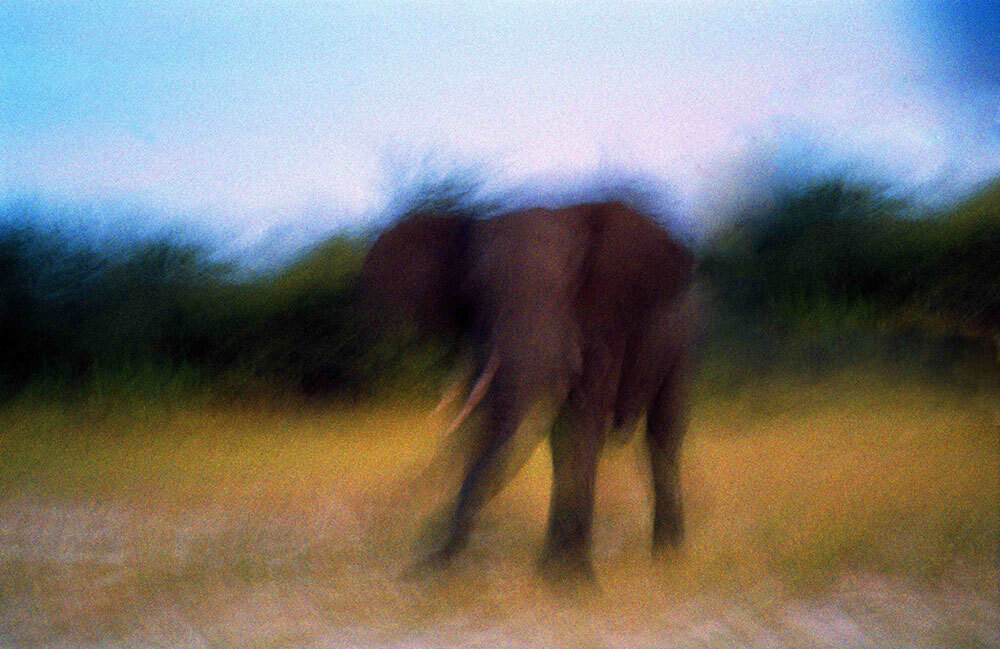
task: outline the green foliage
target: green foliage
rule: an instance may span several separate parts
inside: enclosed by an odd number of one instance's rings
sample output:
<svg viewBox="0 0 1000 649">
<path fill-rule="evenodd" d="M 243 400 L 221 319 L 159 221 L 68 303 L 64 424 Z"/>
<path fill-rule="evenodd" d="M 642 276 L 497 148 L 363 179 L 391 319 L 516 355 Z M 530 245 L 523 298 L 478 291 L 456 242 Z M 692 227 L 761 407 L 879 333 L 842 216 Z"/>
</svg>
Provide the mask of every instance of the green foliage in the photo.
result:
<svg viewBox="0 0 1000 649">
<path fill-rule="evenodd" d="M 902 201 L 891 199 L 878 189 L 837 180 L 805 187 L 779 195 L 768 209 L 748 217 L 714 236 L 703 253 L 702 270 L 719 297 L 719 320 L 716 336 L 753 349 L 759 365 L 794 356 L 812 367 L 827 367 L 832 359 L 875 354 L 885 356 L 915 354 L 928 362 L 945 363 L 945 358 L 967 358 L 963 347 L 976 349 L 979 356 L 989 357 L 993 339 L 1000 331 L 1000 183 L 953 212 L 941 215 L 918 215 Z M 746 346 L 748 336 L 757 341 Z"/>
<path fill-rule="evenodd" d="M 786 322 L 809 319 L 810 310 L 830 311 L 831 303 L 839 303 L 846 314 L 852 304 L 889 291 L 897 253 L 891 244 L 893 226 L 899 222 L 899 206 L 882 199 L 875 191 L 836 183 L 827 183 L 779 197 L 767 212 L 750 217 L 716 238 L 707 251 L 702 266 L 723 298 L 727 307 L 740 312 L 765 312 Z"/>
<path fill-rule="evenodd" d="M 376 338 L 360 312 L 357 278 L 369 242 L 362 237 L 334 236 L 283 269 L 250 279 L 215 261 L 208 246 L 164 237 L 103 247 L 41 225 L 37 214 L 14 207 L 0 221 L 0 398 L 25 391 L 43 396 L 78 389 L 108 400 L 115 394 L 166 397 L 208 389 L 234 398 L 246 394 L 357 395 L 403 385 L 419 388 L 439 380 L 448 359 L 445 348 L 417 347 L 401 338 Z M 717 316 L 706 345 L 706 375 L 723 387 L 765 370 L 795 367 L 823 371 L 857 358 L 879 358 L 941 368 L 994 357 L 990 338 L 1000 333 L 1000 182 L 946 214 L 917 216 L 907 205 L 872 187 L 833 181 L 779 194 L 770 207 L 715 234 L 703 251 L 701 268 L 718 298 Z M 397 193 L 392 212 L 398 218 L 418 218 L 431 211 L 482 217 L 496 210 L 500 202 L 485 198 L 481 182 L 468 175 L 425 180 Z"/>
<path fill-rule="evenodd" d="M 80 282 L 77 271 L 87 265 L 87 261 L 74 259 L 54 237 L 46 237 L 28 227 L 11 227 L 0 232 L 0 339 L 4 340 L 0 352 L 0 394 L 13 392 L 18 389 L 45 365 L 47 352 L 54 351 L 62 356 L 71 350 L 62 349 L 64 342 L 60 335 L 64 316 L 74 312 L 78 306 L 72 298 Z"/>
<path fill-rule="evenodd" d="M 241 373 L 310 393 L 361 388 L 370 378 L 367 370 L 368 340 L 358 309 L 358 295 L 355 278 L 360 266 L 362 248 L 359 242 L 336 239 L 330 241 L 280 275 L 257 283 L 233 288 L 239 296 L 243 314 L 235 328 L 241 332 L 231 340 L 230 360 Z"/>
<path fill-rule="evenodd" d="M 921 239 L 923 244 L 920 282 L 914 286 L 910 304 L 911 309 L 926 320 L 936 317 L 948 321 L 968 330 L 1000 334 L 1000 180 L 940 220 L 925 223 Z"/>
<path fill-rule="evenodd" d="M 212 262 L 205 247 L 166 238 L 152 239 L 132 244 L 100 247 L 51 228 L 39 226 L 33 212 L 8 214 L 0 231 L 0 331 L 5 343 L 0 349 L 0 395 L 8 396 L 28 386 L 97 385 L 99 375 L 133 376 L 136 372 L 161 374 L 165 383 L 182 369 L 205 369 L 216 354 L 223 320 L 218 300 L 227 282 L 228 268 Z"/>
</svg>

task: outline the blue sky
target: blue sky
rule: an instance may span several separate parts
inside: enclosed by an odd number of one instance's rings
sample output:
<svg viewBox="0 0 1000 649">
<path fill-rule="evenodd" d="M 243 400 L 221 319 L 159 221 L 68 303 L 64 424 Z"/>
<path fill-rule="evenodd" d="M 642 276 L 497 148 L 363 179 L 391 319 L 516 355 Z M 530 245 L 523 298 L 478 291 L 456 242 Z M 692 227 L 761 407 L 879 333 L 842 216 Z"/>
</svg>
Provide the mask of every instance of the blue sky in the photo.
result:
<svg viewBox="0 0 1000 649">
<path fill-rule="evenodd" d="M 663 178 L 690 217 L 708 221 L 799 160 L 821 167 L 857 169 L 931 199 L 955 195 L 1000 172 L 1000 12 L 995 3 L 777 2 L 488 2 L 456 8 L 449 3 L 223 3 L 15 2 L 0 6 L 0 192 L 7 199 L 30 196 L 67 203 L 112 201 L 190 215 L 253 238 L 307 219 L 326 225 L 350 222 L 380 209 L 391 194 L 392 168 L 432 153 L 447 161 L 484 165 L 503 186 L 540 178 L 573 178 L 602 169 L 628 170 Z"/>
</svg>

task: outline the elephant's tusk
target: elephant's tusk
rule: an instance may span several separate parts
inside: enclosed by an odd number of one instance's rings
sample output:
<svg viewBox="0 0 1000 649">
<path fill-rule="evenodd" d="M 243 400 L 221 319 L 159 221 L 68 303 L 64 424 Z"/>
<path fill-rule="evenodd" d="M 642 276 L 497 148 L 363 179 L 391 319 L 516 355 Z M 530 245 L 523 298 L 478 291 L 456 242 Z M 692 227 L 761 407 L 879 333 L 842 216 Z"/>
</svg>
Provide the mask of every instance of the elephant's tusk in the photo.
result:
<svg viewBox="0 0 1000 649">
<path fill-rule="evenodd" d="M 490 356 L 486 366 L 471 389 L 468 397 L 462 408 L 445 433 L 445 437 L 448 437 L 457 431 L 464 421 L 474 410 L 485 394 L 499 366 L 499 356 L 495 353 Z"/>
<path fill-rule="evenodd" d="M 448 381 L 448 386 L 443 392 L 439 402 L 432 412 L 432 416 L 436 417 L 440 415 L 454 403 L 456 402 L 463 389 L 467 384 L 468 380 L 468 368 L 462 368 L 462 369 L 454 371 Z"/>
</svg>

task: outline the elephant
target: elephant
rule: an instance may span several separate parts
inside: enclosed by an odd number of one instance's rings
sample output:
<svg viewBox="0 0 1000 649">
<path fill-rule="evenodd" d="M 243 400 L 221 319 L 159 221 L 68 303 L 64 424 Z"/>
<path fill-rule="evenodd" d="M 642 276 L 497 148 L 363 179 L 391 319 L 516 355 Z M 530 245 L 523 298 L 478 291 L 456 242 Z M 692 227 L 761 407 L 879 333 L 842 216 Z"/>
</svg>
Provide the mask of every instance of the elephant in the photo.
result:
<svg viewBox="0 0 1000 649">
<path fill-rule="evenodd" d="M 547 575 L 574 574 L 592 578 L 590 545 L 596 470 L 602 447 L 615 429 L 634 428 L 644 415 L 654 495 L 652 541 L 655 553 L 680 546 L 684 531 L 678 476 L 679 451 L 685 426 L 685 404 L 698 318 L 694 292 L 695 256 L 652 217 L 621 202 L 608 201 L 552 209 L 534 208 L 508 212 L 487 218 L 425 214 L 400 221 L 377 237 L 362 265 L 361 284 L 368 308 L 376 309 L 380 323 L 409 323 L 419 333 L 466 339 L 471 343 L 475 379 L 449 433 L 453 433 L 474 412 L 482 415 L 471 442 L 463 479 L 447 517 L 445 539 L 429 561 L 446 565 L 466 544 L 477 513 L 517 467 L 505 467 L 512 440 L 527 411 L 544 397 L 557 405 L 557 416 L 549 434 L 553 479 L 546 538 L 540 564 Z"/>
</svg>

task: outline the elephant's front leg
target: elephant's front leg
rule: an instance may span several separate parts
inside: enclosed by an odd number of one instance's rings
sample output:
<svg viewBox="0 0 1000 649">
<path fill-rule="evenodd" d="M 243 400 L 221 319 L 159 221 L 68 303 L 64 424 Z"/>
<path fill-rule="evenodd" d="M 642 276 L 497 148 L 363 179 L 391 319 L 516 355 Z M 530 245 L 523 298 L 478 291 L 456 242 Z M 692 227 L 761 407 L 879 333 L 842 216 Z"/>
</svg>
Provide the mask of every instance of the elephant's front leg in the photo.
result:
<svg viewBox="0 0 1000 649">
<path fill-rule="evenodd" d="M 680 448 L 685 427 L 685 390 L 684 377 L 680 367 L 675 367 L 655 398 L 648 413 L 646 437 L 652 471 L 654 494 L 653 541 L 654 553 L 658 554 L 665 550 L 677 548 L 683 540 L 684 526 L 679 480 L 679 460 Z"/>
<path fill-rule="evenodd" d="M 521 411 L 511 400 L 492 395 L 490 407 L 478 442 L 472 450 L 468 462 L 465 475 L 451 514 L 445 543 L 435 556 L 441 562 L 447 562 L 466 545 L 475 519 L 482 506 L 501 490 L 505 480 L 511 472 L 508 460 L 511 441 L 517 431 L 521 418 Z"/>
<path fill-rule="evenodd" d="M 546 545 L 541 567 L 549 577 L 575 576 L 591 579 L 590 546 L 596 471 L 604 433 L 596 418 L 560 418 L 550 434 L 553 468 L 553 486 Z"/>
</svg>

